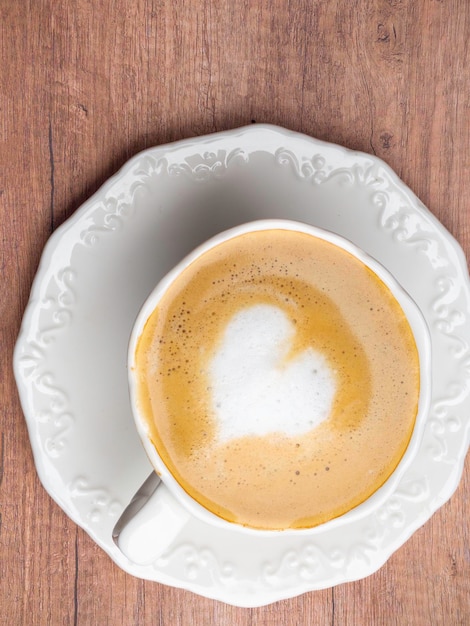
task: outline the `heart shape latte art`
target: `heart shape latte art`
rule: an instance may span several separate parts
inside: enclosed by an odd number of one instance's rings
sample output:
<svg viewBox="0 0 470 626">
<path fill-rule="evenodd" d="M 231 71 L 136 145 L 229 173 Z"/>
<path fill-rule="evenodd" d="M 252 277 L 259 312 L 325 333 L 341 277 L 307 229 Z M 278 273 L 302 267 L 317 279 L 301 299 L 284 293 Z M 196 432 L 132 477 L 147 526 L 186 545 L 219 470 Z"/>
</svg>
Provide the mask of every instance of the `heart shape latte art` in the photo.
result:
<svg viewBox="0 0 470 626">
<path fill-rule="evenodd" d="M 230 321 L 210 365 L 210 376 L 214 411 L 218 424 L 218 438 L 222 441 L 250 435 L 262 436 L 273 433 L 280 433 L 292 436 L 303 434 L 311 430 L 327 419 L 331 412 L 336 388 L 335 376 L 323 355 L 310 347 L 290 358 L 289 354 L 295 334 L 295 326 L 280 308 L 268 305 L 256 305 L 238 312 Z"/>
</svg>

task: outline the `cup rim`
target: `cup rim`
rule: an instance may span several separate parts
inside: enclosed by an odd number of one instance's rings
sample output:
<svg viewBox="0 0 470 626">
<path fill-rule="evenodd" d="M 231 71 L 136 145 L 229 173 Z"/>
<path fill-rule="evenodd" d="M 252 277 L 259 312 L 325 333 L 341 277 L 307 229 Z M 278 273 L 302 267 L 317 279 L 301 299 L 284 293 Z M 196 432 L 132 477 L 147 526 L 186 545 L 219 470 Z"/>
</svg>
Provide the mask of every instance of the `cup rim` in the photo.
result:
<svg viewBox="0 0 470 626">
<path fill-rule="evenodd" d="M 355 244 L 342 236 L 322 228 L 298 221 L 282 219 L 263 219 L 244 223 L 216 234 L 195 248 L 172 268 L 157 284 L 144 302 L 134 322 L 128 345 L 127 367 L 130 402 L 135 425 L 145 451 L 154 469 L 179 503 L 193 516 L 212 525 L 258 536 L 289 535 L 313 535 L 325 530 L 351 523 L 378 509 L 393 492 L 417 453 L 423 434 L 431 400 L 431 338 L 427 323 L 417 304 L 395 277 L 378 261 Z M 139 339 L 149 318 L 166 291 L 184 270 L 206 252 L 227 241 L 244 234 L 264 230 L 287 230 L 306 233 L 335 245 L 351 254 L 369 268 L 390 290 L 400 305 L 411 328 L 418 352 L 420 379 L 418 409 L 412 434 L 406 450 L 396 468 L 383 484 L 364 501 L 341 515 L 316 526 L 305 528 L 265 529 L 248 526 L 222 518 L 203 506 L 185 491 L 166 466 L 149 437 L 149 428 L 139 408 L 135 367 L 135 354 Z"/>
</svg>

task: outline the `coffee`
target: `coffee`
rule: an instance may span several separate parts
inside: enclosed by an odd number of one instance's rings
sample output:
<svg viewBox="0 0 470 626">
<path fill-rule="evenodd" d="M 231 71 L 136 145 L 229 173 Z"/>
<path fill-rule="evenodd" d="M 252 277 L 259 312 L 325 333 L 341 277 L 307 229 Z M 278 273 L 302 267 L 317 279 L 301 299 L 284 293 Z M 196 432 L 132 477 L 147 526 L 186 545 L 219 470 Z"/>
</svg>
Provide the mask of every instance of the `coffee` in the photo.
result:
<svg viewBox="0 0 470 626">
<path fill-rule="evenodd" d="M 257 529 L 310 528 L 339 516 L 363 502 L 381 486 L 394 471 L 408 446 L 417 414 L 420 381 L 418 353 L 409 323 L 397 300 L 380 278 L 352 254 L 321 238 L 293 230 L 271 229 L 241 234 L 205 252 L 181 272 L 165 292 L 147 322 L 137 345 L 134 362 L 139 410 L 147 422 L 149 436 L 161 458 L 184 490 L 205 508 L 228 521 Z"/>
</svg>

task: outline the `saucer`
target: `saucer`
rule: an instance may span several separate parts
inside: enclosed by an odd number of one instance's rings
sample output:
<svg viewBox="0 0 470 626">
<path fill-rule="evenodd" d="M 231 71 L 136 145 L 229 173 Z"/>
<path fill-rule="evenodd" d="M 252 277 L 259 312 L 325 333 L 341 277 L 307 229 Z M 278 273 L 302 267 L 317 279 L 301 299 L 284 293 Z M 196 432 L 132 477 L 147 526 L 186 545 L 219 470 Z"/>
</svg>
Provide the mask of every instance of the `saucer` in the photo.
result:
<svg viewBox="0 0 470 626">
<path fill-rule="evenodd" d="M 254 607 L 373 574 L 452 494 L 458 485 L 470 440 L 470 284 L 465 257 L 456 241 L 381 159 L 272 126 L 254 125 L 146 150 L 133 158 L 53 234 L 44 250 L 15 350 L 15 373 L 39 477 L 52 498 L 124 570 L 138 577 L 182 588 L 238 606 Z M 418 453 L 389 497 L 372 513 L 339 528 L 321 529 L 310 537 L 278 534 L 261 538 L 232 529 L 215 528 L 191 517 L 157 560 L 144 566 L 130 561 L 114 544 L 111 532 L 120 514 L 152 469 L 134 427 L 128 395 L 126 365 L 128 339 L 138 310 L 159 279 L 191 250 L 217 233 L 247 221 L 279 217 L 308 223 L 344 236 L 386 267 L 417 303 L 430 330 L 432 347 L 432 401 Z"/>
</svg>

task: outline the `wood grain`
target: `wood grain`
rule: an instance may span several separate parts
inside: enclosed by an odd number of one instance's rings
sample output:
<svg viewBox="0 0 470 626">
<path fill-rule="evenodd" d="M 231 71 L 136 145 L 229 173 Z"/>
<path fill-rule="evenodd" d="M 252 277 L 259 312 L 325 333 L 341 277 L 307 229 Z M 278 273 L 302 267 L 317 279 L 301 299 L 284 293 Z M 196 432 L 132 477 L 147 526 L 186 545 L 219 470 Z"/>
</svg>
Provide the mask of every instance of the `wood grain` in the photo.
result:
<svg viewBox="0 0 470 626">
<path fill-rule="evenodd" d="M 11 370 L 12 350 L 43 246 L 52 231 L 136 151 L 156 144 L 243 125 L 252 121 L 273 123 L 378 155 L 390 164 L 470 254 L 469 176 L 470 172 L 470 3 L 460 0 L 257 0 L 237 2 L 200 0 L 69 0 L 0 0 L 1 65 L 0 72 L 0 213 L 2 289 L 0 299 L 1 356 L 0 519 L 0 622 L 6 624 L 46 624 L 275 625 L 326 624 L 330 625 L 403 624 L 462 625 L 470 623 L 469 462 L 456 494 L 377 573 L 364 580 L 256 609 L 239 609 L 124 574 L 58 507 L 39 484 Z"/>
</svg>

